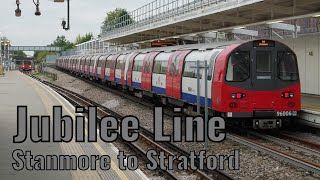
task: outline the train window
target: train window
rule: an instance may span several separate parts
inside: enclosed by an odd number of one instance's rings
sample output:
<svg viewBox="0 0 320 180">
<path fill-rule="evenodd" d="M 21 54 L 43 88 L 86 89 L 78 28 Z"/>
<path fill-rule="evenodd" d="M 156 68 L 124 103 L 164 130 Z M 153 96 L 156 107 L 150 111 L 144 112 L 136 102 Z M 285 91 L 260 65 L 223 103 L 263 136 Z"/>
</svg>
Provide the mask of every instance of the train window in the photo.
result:
<svg viewBox="0 0 320 180">
<path fill-rule="evenodd" d="M 107 60 L 106 63 L 105 68 L 110 68 L 110 60 Z"/>
<path fill-rule="evenodd" d="M 256 54 L 256 72 L 261 73 L 271 73 L 272 71 L 272 51 L 257 51 Z"/>
<path fill-rule="evenodd" d="M 174 64 L 175 67 L 174 68 L 175 76 L 177 76 L 179 72 L 180 62 L 181 58 L 182 59 L 184 55 L 184 53 L 180 53 L 175 59 Z"/>
<path fill-rule="evenodd" d="M 297 63 L 295 55 L 291 52 L 278 52 L 278 67 L 279 73 L 278 75 L 281 80 L 288 81 L 295 81 L 299 79 L 299 77 Z"/>
<path fill-rule="evenodd" d="M 151 66 L 151 62 L 150 62 L 152 59 L 152 55 L 150 55 L 146 61 L 144 68 L 144 72 L 146 73 L 150 73 Z"/>
<path fill-rule="evenodd" d="M 89 66 L 90 64 L 90 59 L 92 58 L 87 58 L 86 61 L 86 66 Z"/>
<path fill-rule="evenodd" d="M 116 69 L 122 69 L 122 61 L 120 60 L 117 61 Z"/>
<path fill-rule="evenodd" d="M 235 52 L 234 52 L 230 55 L 228 63 L 226 77 L 226 81 L 235 82 L 239 82 L 244 81 L 249 78 L 250 72 L 250 52 L 248 51 L 237 51 Z"/>
<path fill-rule="evenodd" d="M 221 51 L 216 51 L 218 52 L 215 52 L 212 56 L 210 60 L 208 73 L 208 77 L 207 80 L 211 81 L 212 80 L 214 65 L 214 63 L 218 55 Z"/>
<path fill-rule="evenodd" d="M 161 70 L 160 74 L 166 74 L 168 63 L 167 61 L 162 61 L 161 64 Z"/>
<path fill-rule="evenodd" d="M 150 71 L 150 63 L 149 59 L 148 59 L 145 64 L 144 68 L 144 72 L 147 73 L 151 72 Z"/>
<path fill-rule="evenodd" d="M 31 65 L 32 64 L 31 61 L 24 61 L 24 65 Z"/>
<path fill-rule="evenodd" d="M 192 67 L 198 63 L 195 61 L 186 61 L 184 67 L 183 77 L 196 78 L 197 78 L 197 68 Z M 200 70 L 200 75 L 199 73 L 200 77 L 199 77 L 201 80 L 202 76 L 203 70 Z"/>
<path fill-rule="evenodd" d="M 167 66 L 168 62 L 167 61 L 163 61 L 155 60 L 153 68 L 153 73 L 158 74 L 166 74 Z"/>
<path fill-rule="evenodd" d="M 136 71 L 141 72 L 142 71 L 143 61 L 139 60 L 135 60 L 134 63 L 133 67 L 133 71 Z"/>
<path fill-rule="evenodd" d="M 92 58 L 90 62 L 90 66 L 94 66 L 95 59 L 94 61 L 95 58 Z"/>
</svg>

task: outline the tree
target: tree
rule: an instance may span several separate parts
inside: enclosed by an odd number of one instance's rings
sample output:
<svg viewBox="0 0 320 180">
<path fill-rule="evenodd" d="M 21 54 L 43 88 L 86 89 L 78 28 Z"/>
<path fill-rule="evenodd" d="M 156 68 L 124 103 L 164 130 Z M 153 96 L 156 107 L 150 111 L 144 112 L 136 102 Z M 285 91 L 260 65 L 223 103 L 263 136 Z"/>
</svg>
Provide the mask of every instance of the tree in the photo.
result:
<svg viewBox="0 0 320 180">
<path fill-rule="evenodd" d="M 42 52 L 38 52 L 36 58 L 37 63 L 45 62 L 46 61 L 46 57 L 49 55 L 55 54 L 55 52 L 41 51 Z"/>
<path fill-rule="evenodd" d="M 75 45 L 71 42 L 67 40 L 65 36 L 57 36 L 56 40 L 49 46 L 52 46 L 61 47 L 65 50 L 72 49 L 74 46 Z"/>
<path fill-rule="evenodd" d="M 28 56 L 22 51 L 15 51 L 12 57 L 14 58 L 12 59 L 21 60 L 22 60 L 26 58 Z"/>
<path fill-rule="evenodd" d="M 106 17 L 104 21 L 102 26 L 102 30 L 108 30 L 116 28 L 119 28 L 127 25 L 132 23 L 133 21 L 131 17 L 126 9 L 118 8 L 117 8 L 113 11 L 108 12 Z"/>
<path fill-rule="evenodd" d="M 91 33 L 86 33 L 85 35 L 81 36 L 80 34 L 77 36 L 74 44 L 77 45 L 91 40 L 93 36 L 93 34 Z"/>
<path fill-rule="evenodd" d="M 65 36 L 57 36 L 57 37 L 51 45 L 47 45 L 50 46 L 61 47 L 65 50 L 71 49 L 74 48 L 74 44 L 71 42 L 67 40 Z M 35 56 L 37 62 L 39 63 L 41 62 L 45 62 L 47 54 L 48 55 L 55 54 L 54 52 L 42 51 L 41 52 L 37 52 L 34 54 L 34 58 Z"/>
</svg>

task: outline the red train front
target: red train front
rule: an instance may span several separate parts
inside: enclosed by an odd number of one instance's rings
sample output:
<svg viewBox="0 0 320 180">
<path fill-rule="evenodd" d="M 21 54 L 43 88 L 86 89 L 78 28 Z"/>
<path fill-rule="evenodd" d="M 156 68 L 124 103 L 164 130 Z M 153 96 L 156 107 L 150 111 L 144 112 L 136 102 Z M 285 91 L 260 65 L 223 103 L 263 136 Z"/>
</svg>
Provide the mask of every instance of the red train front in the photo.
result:
<svg viewBox="0 0 320 180">
<path fill-rule="evenodd" d="M 32 62 L 27 60 L 26 61 L 22 61 L 22 63 L 20 67 L 21 70 L 26 71 L 31 71 L 33 69 L 32 64 Z"/>
<path fill-rule="evenodd" d="M 301 109 L 301 94 L 297 60 L 295 53 L 287 46 L 279 42 L 268 40 L 258 40 L 244 43 L 244 44 L 230 46 L 223 51 L 217 59 L 213 85 L 212 104 L 212 109 L 221 112 L 227 118 L 237 119 L 243 125 L 253 125 L 254 128 L 265 129 L 278 128 L 282 126 L 283 120 L 292 120 Z"/>
</svg>

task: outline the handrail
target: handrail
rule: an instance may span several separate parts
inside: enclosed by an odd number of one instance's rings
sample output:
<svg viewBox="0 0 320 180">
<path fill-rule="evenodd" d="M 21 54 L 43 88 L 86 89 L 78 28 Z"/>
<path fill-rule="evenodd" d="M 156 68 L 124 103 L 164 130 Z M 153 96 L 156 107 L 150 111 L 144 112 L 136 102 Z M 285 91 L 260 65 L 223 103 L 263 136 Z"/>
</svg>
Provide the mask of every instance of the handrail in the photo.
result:
<svg viewBox="0 0 320 180">
<path fill-rule="evenodd" d="M 102 37 L 105 37 L 129 31 L 130 30 L 140 28 L 146 26 L 150 24 L 168 20 L 172 18 L 176 18 L 182 15 L 185 15 L 200 9 L 204 9 L 209 7 L 214 9 L 218 9 L 232 5 L 239 4 L 244 2 L 253 1 L 251 0 L 156 0 L 140 8 L 133 11 L 127 15 L 120 17 L 109 23 L 110 27 L 107 29 L 101 28 L 101 33 Z"/>
</svg>

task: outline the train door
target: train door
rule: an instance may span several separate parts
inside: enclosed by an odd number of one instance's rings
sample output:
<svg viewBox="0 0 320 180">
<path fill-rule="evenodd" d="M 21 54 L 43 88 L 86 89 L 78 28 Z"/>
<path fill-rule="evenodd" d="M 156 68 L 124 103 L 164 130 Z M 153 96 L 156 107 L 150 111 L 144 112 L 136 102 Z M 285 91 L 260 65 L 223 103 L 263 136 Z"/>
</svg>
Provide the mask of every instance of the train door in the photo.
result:
<svg viewBox="0 0 320 180">
<path fill-rule="evenodd" d="M 106 73 L 105 74 L 106 68 L 105 70 L 106 66 L 106 64 L 107 58 L 111 55 L 106 55 L 108 56 L 104 56 L 103 58 L 100 58 L 102 64 L 101 65 L 101 70 L 100 79 L 103 81 L 105 81 L 105 77 Z"/>
<path fill-rule="evenodd" d="M 254 89 L 256 92 L 253 97 L 253 109 L 273 109 L 275 105 L 275 99 L 274 94 L 262 91 L 262 89 L 267 90 L 272 90 L 276 88 L 276 66 L 277 63 L 276 52 L 274 48 L 268 47 L 257 47 L 252 50 L 251 53 L 253 59 L 251 61 L 251 89 Z M 246 56 L 248 55 L 243 55 Z"/>
<path fill-rule="evenodd" d="M 122 55 L 118 57 L 117 60 L 115 71 L 115 82 L 118 84 L 123 84 L 123 82 L 121 80 L 123 65 L 124 63 L 125 65 L 125 59 L 127 55 Z"/>
<path fill-rule="evenodd" d="M 184 60 L 187 55 L 191 52 L 191 50 L 187 50 L 185 51 L 176 51 L 170 58 L 168 62 L 168 65 L 166 79 L 166 95 L 169 96 L 179 99 L 181 98 L 181 92 L 182 92 L 181 88 L 181 84 L 183 68 Z"/>
<path fill-rule="evenodd" d="M 115 71 L 116 68 L 117 60 L 120 55 L 121 54 L 118 54 L 114 56 L 110 62 L 110 80 L 111 82 L 115 81 L 115 73 L 116 69 Z"/>
<path fill-rule="evenodd" d="M 81 67 L 81 74 L 84 75 L 85 73 L 85 67 L 87 56 L 83 57 L 81 64 L 82 64 Z"/>
<path fill-rule="evenodd" d="M 149 91 L 151 91 L 152 85 L 152 73 L 154 61 L 155 57 L 161 52 L 151 52 L 145 57 L 143 65 L 142 74 L 142 86 L 141 84 L 142 89 Z"/>
<path fill-rule="evenodd" d="M 129 65 L 127 73 L 127 84 L 128 86 L 132 86 L 132 76 L 133 68 L 134 60 L 139 53 L 135 53 L 129 60 Z"/>
<path fill-rule="evenodd" d="M 127 64 L 128 58 L 129 58 L 131 54 L 127 54 L 123 59 L 123 61 L 121 69 L 121 83 L 122 85 L 126 85 L 126 81 L 125 80 L 126 78 L 125 77 L 126 67 L 128 63 Z"/>
</svg>

